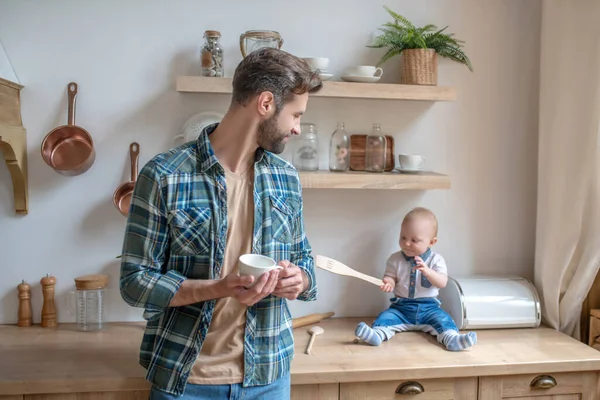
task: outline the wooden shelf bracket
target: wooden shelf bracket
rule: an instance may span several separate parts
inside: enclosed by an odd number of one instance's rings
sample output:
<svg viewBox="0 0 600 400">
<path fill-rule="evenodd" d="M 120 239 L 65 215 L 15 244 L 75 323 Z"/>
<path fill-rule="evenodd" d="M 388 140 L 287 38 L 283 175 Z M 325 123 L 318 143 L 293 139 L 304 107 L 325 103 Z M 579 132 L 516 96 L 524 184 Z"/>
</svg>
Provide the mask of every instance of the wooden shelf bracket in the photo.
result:
<svg viewBox="0 0 600 400">
<path fill-rule="evenodd" d="M 15 210 L 17 214 L 25 215 L 28 214 L 28 184 L 26 131 L 22 124 L 20 110 L 20 91 L 24 86 L 0 78 L 0 148 L 11 176 L 14 195 L 14 200 Z"/>
</svg>

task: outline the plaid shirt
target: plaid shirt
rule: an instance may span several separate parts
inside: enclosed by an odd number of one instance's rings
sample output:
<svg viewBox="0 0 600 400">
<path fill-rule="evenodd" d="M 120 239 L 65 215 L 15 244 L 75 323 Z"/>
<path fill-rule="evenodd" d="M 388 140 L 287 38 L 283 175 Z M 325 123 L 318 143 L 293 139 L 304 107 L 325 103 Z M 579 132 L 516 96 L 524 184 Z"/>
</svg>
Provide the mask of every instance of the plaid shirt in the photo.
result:
<svg viewBox="0 0 600 400">
<path fill-rule="evenodd" d="M 198 355 L 210 325 L 216 300 L 178 307 L 168 306 L 184 279 L 219 279 L 225 251 L 227 226 L 227 199 L 224 171 L 213 152 L 208 136 L 217 125 L 206 127 L 198 139 L 157 155 L 141 169 L 134 189 L 123 244 L 120 287 L 122 297 L 130 305 L 143 308 L 147 323 L 140 350 L 140 364 L 147 369 L 146 379 L 164 391 L 176 395 L 183 393 L 191 369 Z M 255 159 L 254 192 L 255 216 L 252 252 L 269 256 L 277 261 L 287 259 L 302 269 L 308 278 L 309 288 L 297 298 L 308 302 L 316 299 L 317 291 L 311 249 L 304 230 L 301 187 L 297 171 L 286 161 L 259 148 Z M 289 372 L 294 348 L 291 317 L 286 300 L 271 295 L 248 308 L 244 338 L 244 387 L 271 383 Z"/>
</svg>

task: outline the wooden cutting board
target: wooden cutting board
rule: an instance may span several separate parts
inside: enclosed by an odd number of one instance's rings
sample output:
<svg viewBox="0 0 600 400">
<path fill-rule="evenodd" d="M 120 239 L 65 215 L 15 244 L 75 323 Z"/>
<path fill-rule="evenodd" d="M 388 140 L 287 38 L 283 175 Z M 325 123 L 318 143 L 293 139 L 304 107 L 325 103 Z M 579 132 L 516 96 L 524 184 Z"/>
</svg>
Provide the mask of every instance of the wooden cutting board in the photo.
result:
<svg viewBox="0 0 600 400">
<path fill-rule="evenodd" d="M 350 136 L 350 169 L 354 171 L 365 171 L 365 161 L 366 141 L 367 135 L 354 134 Z M 395 165 L 394 146 L 394 139 L 392 136 L 386 135 L 386 164 L 384 171 L 388 172 L 393 170 Z"/>
</svg>

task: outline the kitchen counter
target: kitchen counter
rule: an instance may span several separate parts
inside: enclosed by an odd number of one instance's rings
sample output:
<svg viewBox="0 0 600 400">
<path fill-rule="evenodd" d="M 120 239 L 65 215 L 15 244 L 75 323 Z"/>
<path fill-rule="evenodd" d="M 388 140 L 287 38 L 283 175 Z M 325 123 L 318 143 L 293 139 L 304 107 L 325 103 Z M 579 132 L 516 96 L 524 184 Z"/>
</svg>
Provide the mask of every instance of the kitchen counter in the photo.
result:
<svg viewBox="0 0 600 400">
<path fill-rule="evenodd" d="M 309 338 L 307 326 L 295 329 L 296 355 L 292 365 L 292 385 L 308 385 L 335 384 L 334 388 L 345 382 L 372 382 L 409 379 L 422 379 L 429 380 L 455 378 L 590 371 L 600 371 L 600 352 L 556 331 L 546 328 L 478 331 L 478 344 L 470 350 L 461 352 L 449 352 L 439 346 L 433 337 L 422 333 L 402 333 L 378 347 L 353 343 L 355 327 L 358 321 L 370 319 L 345 318 L 333 318 L 317 324 L 325 329 L 325 333 L 316 338 L 311 355 L 303 354 Z M 60 324 L 55 330 L 36 326 L 21 328 L 11 325 L 0 326 L 0 400 L 6 395 L 119 391 L 148 391 L 149 383 L 144 380 L 145 371 L 138 363 L 138 352 L 144 328 L 144 323 L 111 323 L 103 332 L 76 332 L 74 324 Z"/>
</svg>

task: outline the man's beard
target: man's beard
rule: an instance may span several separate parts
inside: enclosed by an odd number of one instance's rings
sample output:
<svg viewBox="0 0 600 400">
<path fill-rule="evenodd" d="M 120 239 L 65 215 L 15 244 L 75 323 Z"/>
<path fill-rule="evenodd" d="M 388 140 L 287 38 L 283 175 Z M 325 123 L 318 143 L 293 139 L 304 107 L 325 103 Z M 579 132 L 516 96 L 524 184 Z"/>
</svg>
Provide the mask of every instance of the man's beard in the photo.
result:
<svg viewBox="0 0 600 400">
<path fill-rule="evenodd" d="M 281 154 L 285 148 L 284 138 L 288 136 L 286 133 L 281 133 L 278 124 L 278 114 L 275 114 L 268 119 L 261 122 L 258 127 L 258 145 L 262 148 L 275 154 Z"/>
</svg>

